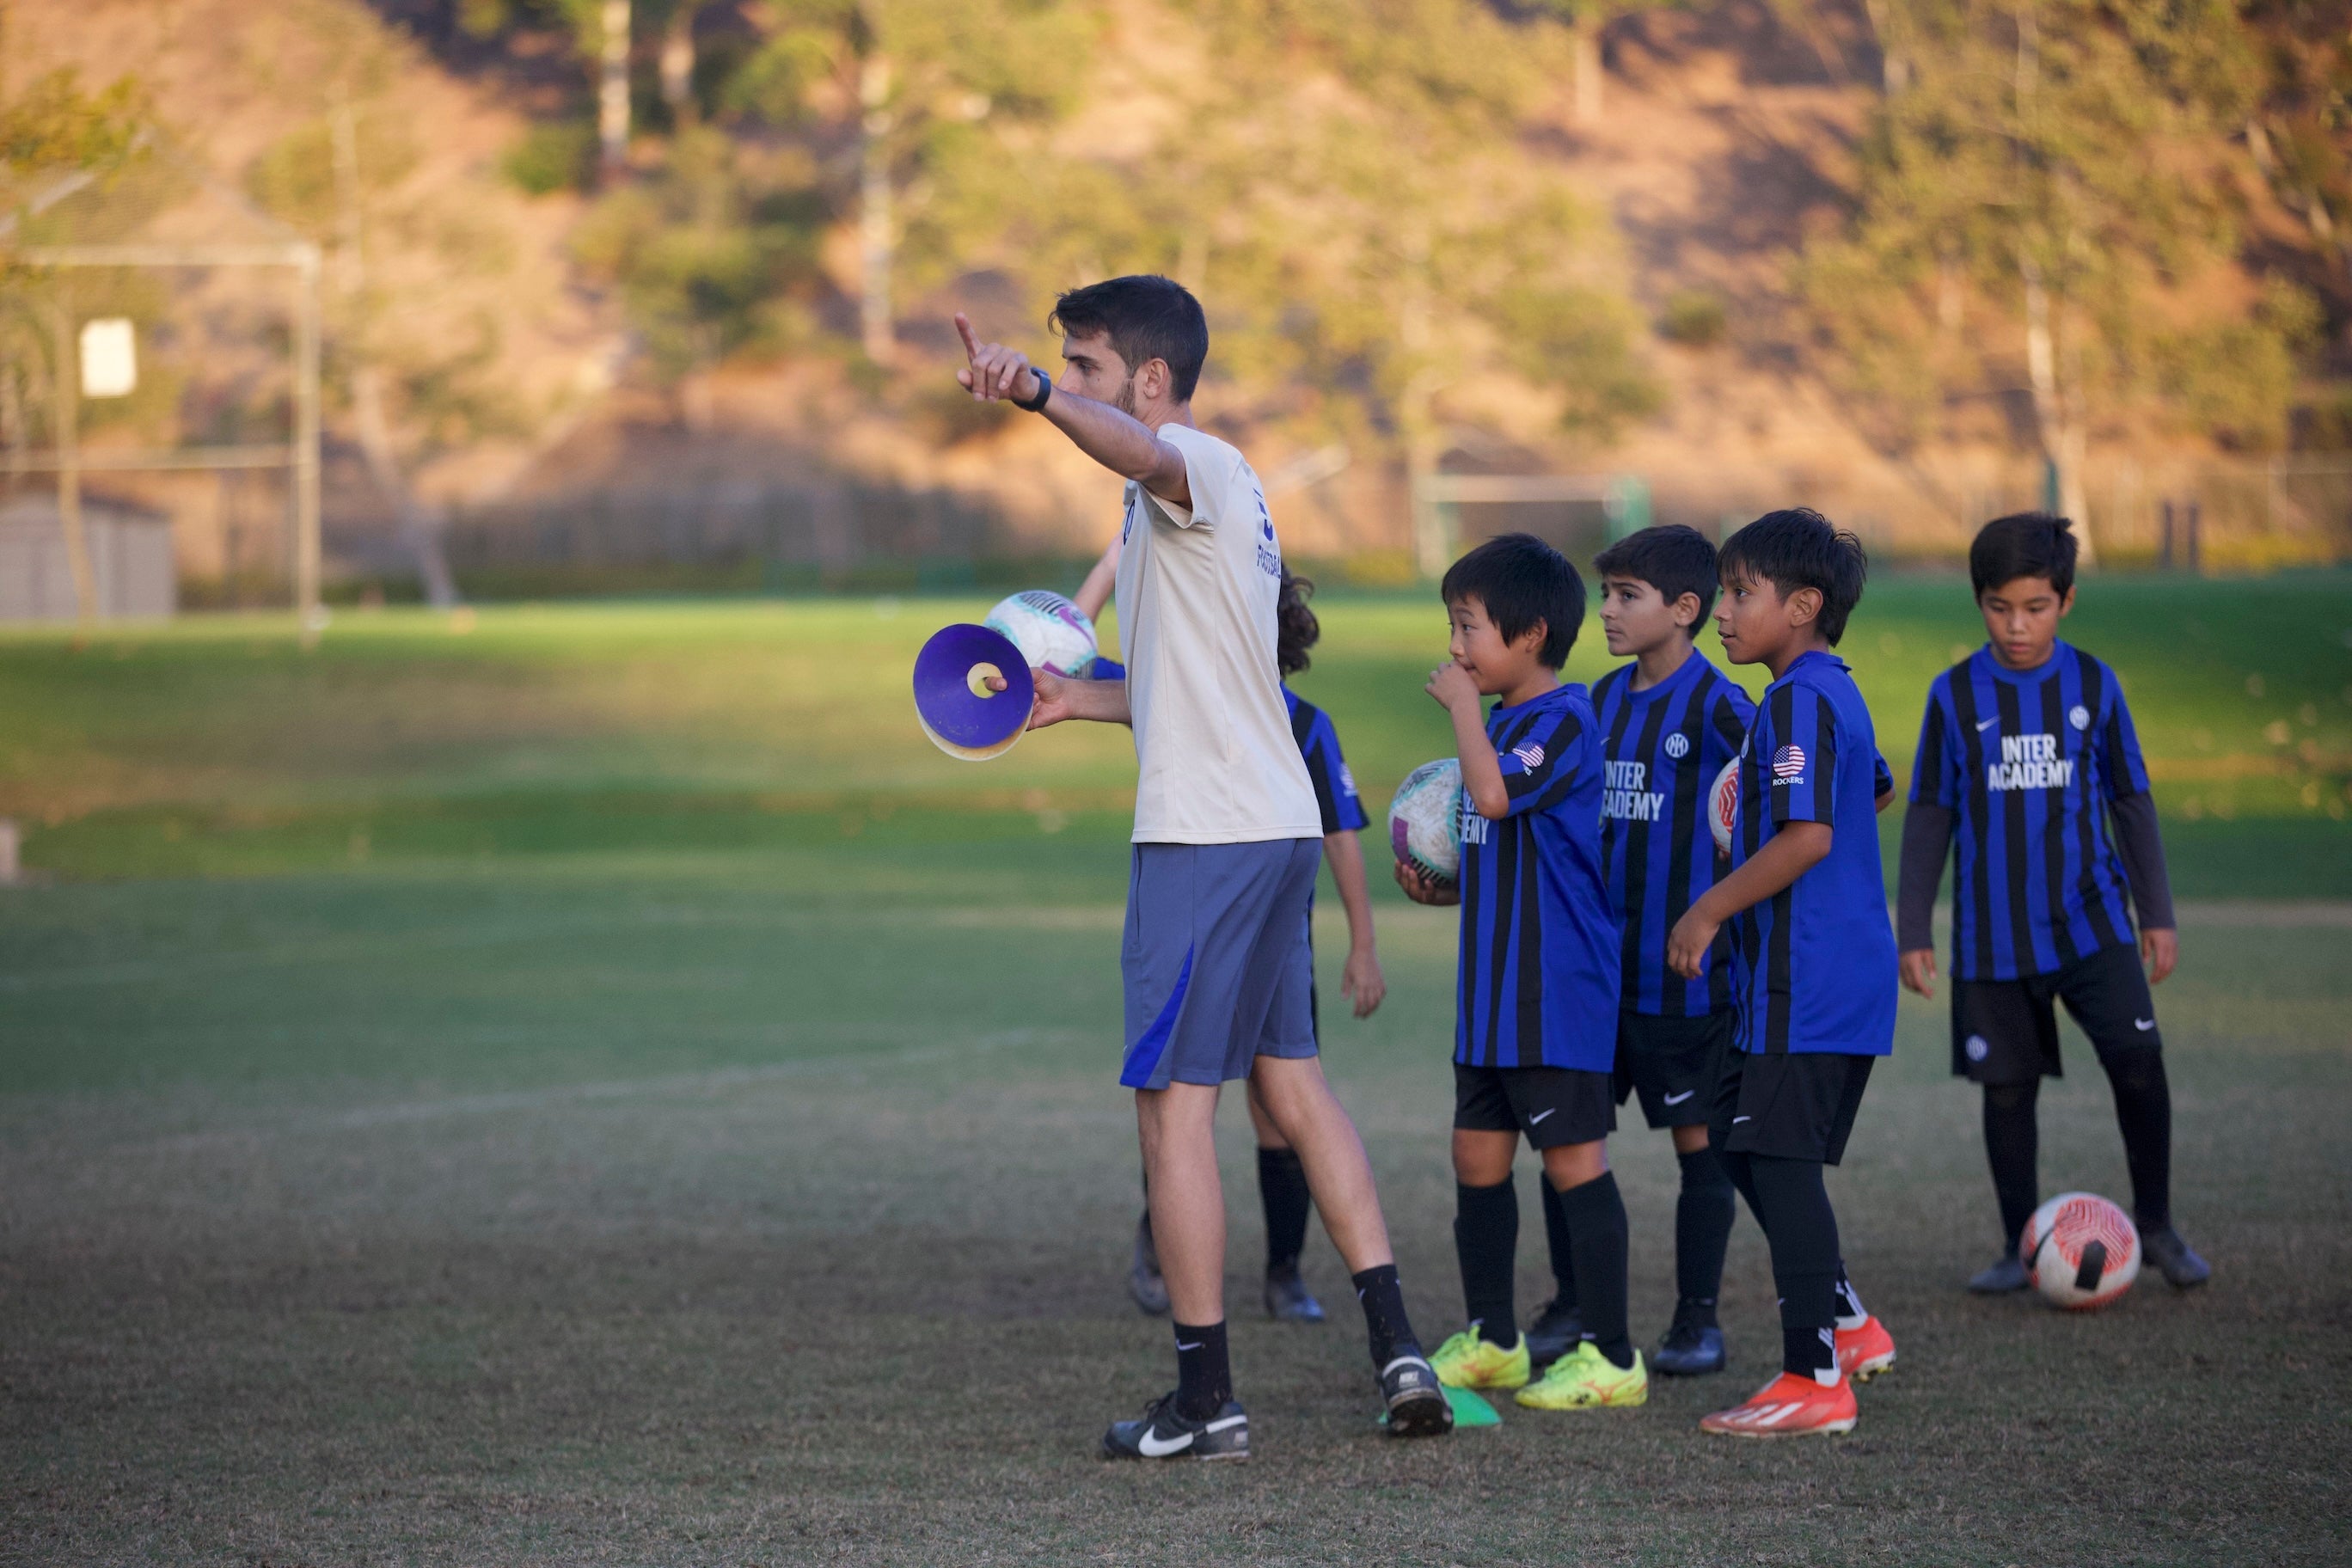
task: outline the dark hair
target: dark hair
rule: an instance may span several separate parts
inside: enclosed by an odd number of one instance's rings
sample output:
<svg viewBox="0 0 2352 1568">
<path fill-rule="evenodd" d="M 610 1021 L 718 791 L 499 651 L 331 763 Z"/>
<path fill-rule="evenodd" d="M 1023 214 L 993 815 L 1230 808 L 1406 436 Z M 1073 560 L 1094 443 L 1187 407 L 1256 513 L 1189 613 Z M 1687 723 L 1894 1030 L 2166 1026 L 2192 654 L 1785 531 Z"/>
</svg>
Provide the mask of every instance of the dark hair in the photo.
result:
<svg viewBox="0 0 2352 1568">
<path fill-rule="evenodd" d="M 1131 374 L 1154 357 L 1166 362 L 1171 376 L 1171 393 L 1178 403 L 1192 398 L 1208 353 L 1209 338 L 1204 314 L 1196 299 L 1179 283 L 1158 275 L 1132 275 L 1108 279 L 1065 292 L 1056 299 L 1047 326 L 1072 336 L 1104 334 Z"/>
<path fill-rule="evenodd" d="M 1711 610 L 1719 583 L 1717 548 L 1702 534 L 1686 525 L 1670 524 L 1645 528 L 1608 547 L 1595 558 L 1596 574 L 1637 579 L 1652 585 L 1670 607 L 1685 594 L 1696 595 L 1699 603 L 1698 616 L 1690 628 L 1695 636 Z"/>
<path fill-rule="evenodd" d="M 2043 577 L 2062 597 L 2074 584 L 2078 548 L 2068 519 L 2045 512 L 2031 511 L 2000 517 L 1983 525 L 1971 545 L 1969 557 L 1973 591 L 1978 596 L 2020 577 Z"/>
<path fill-rule="evenodd" d="M 1316 590 L 1312 581 L 1284 570 L 1276 608 L 1277 667 L 1283 678 L 1306 670 L 1310 663 L 1308 651 L 1319 638 L 1319 620 L 1306 602 Z"/>
<path fill-rule="evenodd" d="M 1822 607 L 1815 622 L 1829 646 L 1835 647 L 1842 638 L 1850 614 L 1862 596 L 1867 570 L 1866 553 L 1856 534 L 1836 528 L 1815 510 L 1801 507 L 1771 511 L 1734 532 L 1719 549 L 1719 571 L 1725 584 L 1738 578 L 1769 581 L 1784 597 L 1808 586 L 1822 594 Z"/>
<path fill-rule="evenodd" d="M 1526 533 L 1509 533 L 1487 540 L 1454 563 L 1442 580 L 1441 597 L 1449 607 L 1471 596 L 1479 599 L 1488 618 L 1507 643 L 1522 636 L 1541 621 L 1548 634 L 1538 658 L 1554 671 L 1563 667 L 1577 637 L 1585 609 L 1585 587 L 1577 571 L 1563 554 L 1541 540 Z"/>
</svg>

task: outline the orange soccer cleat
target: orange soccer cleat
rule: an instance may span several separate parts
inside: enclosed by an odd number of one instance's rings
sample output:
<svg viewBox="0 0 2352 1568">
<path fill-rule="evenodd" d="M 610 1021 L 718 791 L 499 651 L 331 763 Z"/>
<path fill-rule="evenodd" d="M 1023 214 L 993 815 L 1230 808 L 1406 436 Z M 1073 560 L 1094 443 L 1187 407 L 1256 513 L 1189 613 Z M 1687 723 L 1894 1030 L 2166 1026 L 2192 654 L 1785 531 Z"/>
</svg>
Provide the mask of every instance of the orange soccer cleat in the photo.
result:
<svg viewBox="0 0 2352 1568">
<path fill-rule="evenodd" d="M 1854 1329 L 1838 1328 L 1834 1337 L 1834 1352 L 1839 1372 L 1853 1382 L 1865 1382 L 1893 1367 L 1896 1355 L 1895 1341 L 1881 1321 L 1873 1313 Z"/>
<path fill-rule="evenodd" d="M 1847 1433 L 1856 1425 L 1857 1406 L 1851 1383 L 1843 1377 L 1833 1385 L 1824 1386 L 1812 1377 L 1784 1373 L 1740 1405 L 1705 1416 L 1700 1423 L 1703 1432 L 1747 1437 L 1784 1437 Z"/>
</svg>

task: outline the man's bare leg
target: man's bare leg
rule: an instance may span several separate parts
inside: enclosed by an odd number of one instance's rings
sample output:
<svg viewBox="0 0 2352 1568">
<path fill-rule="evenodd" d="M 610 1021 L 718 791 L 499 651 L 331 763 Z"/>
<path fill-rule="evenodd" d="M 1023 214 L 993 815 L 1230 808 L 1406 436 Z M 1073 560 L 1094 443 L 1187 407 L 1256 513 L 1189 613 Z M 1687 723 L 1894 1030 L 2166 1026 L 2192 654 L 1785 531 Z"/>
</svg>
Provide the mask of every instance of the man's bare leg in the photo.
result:
<svg viewBox="0 0 2352 1568">
<path fill-rule="evenodd" d="M 1330 1089 L 1317 1058 L 1291 1058 L 1260 1057 L 1254 1065 L 1260 1105 L 1302 1161 L 1317 1208 L 1351 1275 L 1394 1262 L 1368 1159 L 1353 1122 Z"/>
<path fill-rule="evenodd" d="M 1136 1091 L 1136 1105 L 1152 1229 L 1174 1321 L 1188 1325 L 1217 1324 L 1223 1321 L 1223 1279 L 1225 1242 L 1225 1215 L 1213 1131 L 1220 1089 L 1214 1086 L 1172 1083 L 1166 1089 Z"/>
</svg>

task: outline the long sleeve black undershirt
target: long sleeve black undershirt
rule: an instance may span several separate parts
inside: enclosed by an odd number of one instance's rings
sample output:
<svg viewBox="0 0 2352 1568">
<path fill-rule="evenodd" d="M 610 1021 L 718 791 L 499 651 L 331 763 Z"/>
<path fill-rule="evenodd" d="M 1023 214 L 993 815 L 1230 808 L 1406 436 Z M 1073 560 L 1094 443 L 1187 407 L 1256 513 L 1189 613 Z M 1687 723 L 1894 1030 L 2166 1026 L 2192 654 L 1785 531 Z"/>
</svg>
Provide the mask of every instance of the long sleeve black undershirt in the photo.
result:
<svg viewBox="0 0 2352 1568">
<path fill-rule="evenodd" d="M 1898 951 L 1933 948 L 1933 910 L 1956 826 L 1956 812 L 1932 804 L 1914 802 L 1906 809 L 1899 863 L 1896 927 Z M 2141 930 L 2170 930 L 2177 926 L 2153 796 L 2144 792 L 2109 803 L 2116 843 Z"/>
</svg>

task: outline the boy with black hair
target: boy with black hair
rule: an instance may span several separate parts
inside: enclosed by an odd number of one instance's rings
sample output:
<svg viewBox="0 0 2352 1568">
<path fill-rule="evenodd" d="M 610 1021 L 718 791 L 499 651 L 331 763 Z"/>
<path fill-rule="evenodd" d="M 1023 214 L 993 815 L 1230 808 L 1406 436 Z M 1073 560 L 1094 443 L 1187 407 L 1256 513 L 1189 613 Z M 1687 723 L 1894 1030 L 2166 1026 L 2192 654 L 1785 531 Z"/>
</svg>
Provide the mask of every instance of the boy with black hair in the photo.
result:
<svg viewBox="0 0 2352 1568">
<path fill-rule="evenodd" d="M 1324 855 L 1346 912 L 1350 942 L 1340 985 L 1358 1019 L 1370 1016 L 1385 997 L 1359 833 L 1369 822 L 1329 716 L 1288 688 L 1287 679 L 1310 668 L 1312 648 L 1319 639 L 1319 621 L 1308 603 L 1314 583 L 1284 570 L 1276 609 L 1276 662 L 1293 734 L 1307 767 L 1324 826 Z M 1255 1073 L 1249 1081 L 1248 1106 L 1257 1142 L 1257 1169 L 1268 1252 L 1262 1296 L 1267 1314 L 1277 1321 L 1320 1324 L 1326 1314 L 1299 1273 L 1312 1198 L 1303 1164 L 1265 1109 Z M 1145 1313 L 1156 1315 L 1170 1310 L 1147 1205 L 1138 1223 L 1128 1278 L 1130 1296 Z M 1089 619 L 1097 618 L 1111 597 L 1120 549 L 1114 538 L 1073 600 Z M 1124 679 L 1123 666 L 1098 657 L 1091 677 L 1097 679 Z M 1309 1009 L 1319 1044 L 1319 996 L 1310 980 Z"/>
<path fill-rule="evenodd" d="M 1748 695 L 1697 651 L 1693 639 L 1717 598 L 1717 548 L 1695 529 L 1672 525 L 1643 529 L 1601 552 L 1594 563 L 1602 585 L 1600 614 L 1611 654 L 1634 661 L 1608 672 L 1592 688 L 1607 777 L 1601 805 L 1602 850 L 1612 913 L 1619 924 L 1622 983 L 1616 1026 L 1615 1092 L 1619 1105 L 1638 1092 L 1649 1127 L 1669 1130 L 1681 1172 L 1675 1229 L 1677 1305 L 1653 1364 L 1663 1374 L 1695 1375 L 1722 1371 L 1726 1357 L 1717 1299 L 1737 1204 L 1733 1184 L 1707 1140 L 1713 1092 L 1734 1028 L 1728 941 L 1717 939 L 1700 978 L 1686 979 L 1665 967 L 1665 938 L 1693 901 L 1714 884 L 1719 868 L 1706 816 L 1709 785 L 1738 752 L 1755 711 Z M 1572 1297 L 1572 1279 L 1564 1279 L 1554 1307 L 1528 1331 L 1531 1343 Z M 1547 1188 L 1547 1222 L 1558 1203 Z"/>
<path fill-rule="evenodd" d="M 1040 413 L 1086 455 L 1128 479 L 1117 587 L 1126 679 L 1087 682 L 1035 670 L 1031 729 L 1079 719 L 1132 726 L 1139 772 L 1122 970 L 1126 1029 L 1120 1083 L 1133 1091 L 1153 1218 L 1175 1321 L 1177 1387 L 1104 1433 L 1101 1451 L 1111 1458 L 1246 1459 L 1249 1419 L 1234 1394 L 1223 1311 L 1224 1217 L 1213 1122 L 1222 1083 L 1257 1074 L 1268 1113 L 1299 1153 L 1333 1241 L 1352 1272 L 1391 1434 L 1405 1437 L 1451 1432 L 1452 1409 L 1412 1330 L 1370 1166 L 1358 1133 L 1321 1073 L 1309 1009 L 1306 910 L 1322 847 L 1320 815 L 1281 699 L 1274 635 L 1282 557 L 1262 486 L 1242 453 L 1193 426 L 1191 401 L 1209 347 L 1205 317 L 1190 291 L 1164 277 L 1127 277 L 1072 290 L 1055 301 L 1066 369 L 1057 385 L 1009 346 L 979 342 L 967 319 L 955 318 L 969 360 L 956 379 L 975 398 Z"/>
<path fill-rule="evenodd" d="M 1783 1372 L 1746 1403 L 1705 1417 L 1704 1431 L 1769 1437 L 1850 1431 L 1856 1422 L 1851 1380 L 1870 1377 L 1894 1362 L 1892 1337 L 1862 1307 L 1846 1279 L 1822 1168 L 1840 1162 L 1875 1058 L 1891 1053 L 1895 1007 L 1894 955 L 1875 825 L 1877 756 L 1871 718 L 1846 665 L 1832 653 L 1863 590 L 1867 563 L 1859 541 L 1809 508 L 1772 511 L 1733 534 L 1720 551 L 1719 634 L 1733 663 L 1762 663 L 1771 676 L 1739 756 L 1738 815 L 1727 872 L 1692 903 L 1667 938 L 1667 965 L 1688 981 L 1705 976 L 1722 924 L 1737 918 L 1732 989 L 1739 1018 L 1710 1115 L 1709 1139 L 1765 1228 L 1781 1306 Z"/>
<path fill-rule="evenodd" d="M 1948 851 L 1957 841 L 1953 923 L 1952 1071 L 1983 1087 L 1982 1127 L 2006 1245 L 2000 1258 L 1969 1281 L 1969 1290 L 1991 1295 L 2027 1285 L 2018 1237 L 2038 1202 L 2036 1100 L 2042 1078 L 2062 1073 L 2053 1003 L 2062 1003 L 2089 1037 L 2114 1091 L 2144 1253 L 2176 1288 L 2203 1283 L 2210 1269 L 2170 1225 L 2170 1100 L 2150 990 L 2176 963 L 2177 935 L 2150 784 L 2121 686 L 2105 664 L 2058 639 L 2059 624 L 2074 604 L 2077 544 L 2065 518 L 2029 511 L 1987 522 L 1969 551 L 1971 583 L 1989 637 L 1984 647 L 1937 678 L 1929 691 L 1905 826 L 1897 908 L 1902 983 L 1924 997 L 1933 993 L 1932 910 Z M 2137 953 L 2126 892 L 2139 914 Z"/>
<path fill-rule="evenodd" d="M 1469 1322 L 1431 1358 L 1442 1380 L 1455 1387 L 1517 1388 L 1519 1405 L 1551 1409 L 1638 1405 L 1647 1399 L 1647 1370 L 1627 1331 L 1628 1224 L 1604 1143 L 1616 1121 L 1612 1082 L 1621 963 L 1600 856 L 1601 773 L 1599 729 L 1584 689 L 1559 679 L 1584 616 L 1584 588 L 1573 566 L 1551 546 L 1523 533 L 1493 538 L 1454 563 L 1440 588 L 1450 616 L 1452 661 L 1433 672 L 1425 689 L 1452 716 L 1460 760 L 1462 858 L 1457 889 L 1440 889 L 1400 864 L 1398 882 L 1417 902 L 1461 905 L 1453 1155 L 1457 1183 L 1456 1243 Z M 1513 1274 L 1519 1217 L 1511 1166 L 1521 1136 L 1540 1152 L 1546 1183 L 1558 1191 L 1583 1318 L 1579 1342 L 1532 1384 L 1529 1348 L 1515 1324 Z"/>
</svg>

